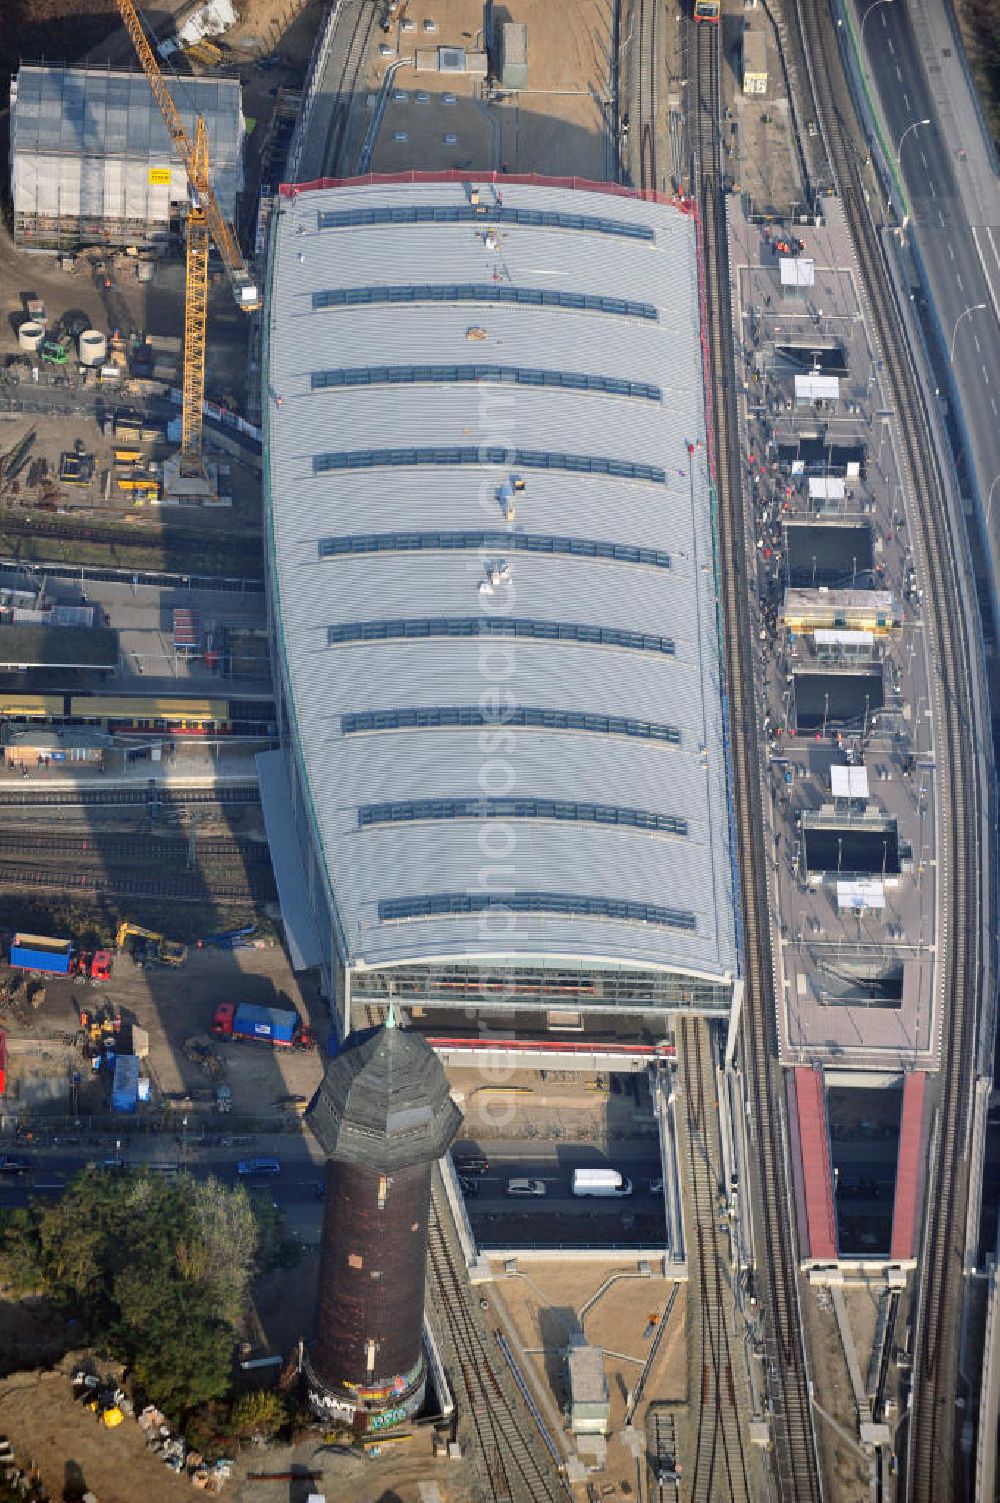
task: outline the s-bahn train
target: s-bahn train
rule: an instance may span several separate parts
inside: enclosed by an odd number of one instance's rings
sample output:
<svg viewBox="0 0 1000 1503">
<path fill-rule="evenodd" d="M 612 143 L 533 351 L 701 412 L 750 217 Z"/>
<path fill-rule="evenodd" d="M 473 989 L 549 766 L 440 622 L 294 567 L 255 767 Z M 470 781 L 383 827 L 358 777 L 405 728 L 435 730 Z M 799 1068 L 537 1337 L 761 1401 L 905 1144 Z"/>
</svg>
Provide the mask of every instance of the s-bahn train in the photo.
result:
<svg viewBox="0 0 1000 1503">
<path fill-rule="evenodd" d="M 721 14 L 721 0 L 695 0 L 694 7 L 694 21 L 699 22 L 708 22 L 719 23 Z"/>
<path fill-rule="evenodd" d="M 276 711 L 272 700 L 229 698 L 196 698 L 102 694 L 22 693 L 0 690 L 0 716 L 1 720 L 30 725 L 42 721 L 55 726 L 96 726 L 114 735 L 160 735 L 192 737 L 267 737 L 276 734 Z"/>
</svg>

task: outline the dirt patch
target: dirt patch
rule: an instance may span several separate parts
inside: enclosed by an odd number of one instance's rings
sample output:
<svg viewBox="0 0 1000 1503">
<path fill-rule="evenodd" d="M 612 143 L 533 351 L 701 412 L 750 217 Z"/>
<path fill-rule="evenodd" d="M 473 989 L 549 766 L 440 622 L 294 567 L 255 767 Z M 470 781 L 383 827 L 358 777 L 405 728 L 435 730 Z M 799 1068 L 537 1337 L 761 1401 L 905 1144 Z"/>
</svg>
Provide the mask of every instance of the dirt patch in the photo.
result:
<svg viewBox="0 0 1000 1503">
<path fill-rule="evenodd" d="M 856 1434 L 856 1414 L 849 1374 L 829 1291 L 808 1286 L 803 1279 L 800 1283 L 800 1298 L 805 1326 L 807 1349 L 811 1355 L 817 1414 L 815 1426 L 821 1471 L 831 1503 L 865 1503 L 869 1495 L 867 1461 L 852 1444 Z"/>
<path fill-rule="evenodd" d="M 70 1379 L 83 1354 L 74 1353 L 65 1357 L 53 1371 L 17 1372 L 0 1383 L 0 1422 L 21 1463 L 32 1462 L 53 1499 L 61 1497 L 66 1482 L 82 1478 L 102 1503 L 132 1503 L 139 1496 L 149 1503 L 191 1503 L 191 1483 L 171 1473 L 148 1450 L 142 1430 L 132 1417 L 109 1431 L 73 1397 Z"/>
<path fill-rule="evenodd" d="M 13 74 L 21 62 L 43 58 L 71 61 L 102 42 L 121 25 L 113 0 L 7 0 L 4 10 L 4 25 L 0 34 L 0 71 Z"/>
</svg>

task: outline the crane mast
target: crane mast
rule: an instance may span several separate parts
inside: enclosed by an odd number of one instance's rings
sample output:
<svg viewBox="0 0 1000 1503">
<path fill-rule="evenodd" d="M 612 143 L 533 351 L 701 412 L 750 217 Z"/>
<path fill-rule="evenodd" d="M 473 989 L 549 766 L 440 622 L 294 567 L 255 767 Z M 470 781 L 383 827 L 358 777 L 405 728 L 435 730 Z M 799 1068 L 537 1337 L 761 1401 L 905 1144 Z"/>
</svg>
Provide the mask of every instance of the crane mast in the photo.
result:
<svg viewBox="0 0 1000 1503">
<path fill-rule="evenodd" d="M 233 227 L 225 220 L 211 185 L 207 129 L 200 115 L 192 143 L 171 95 L 132 0 L 117 0 L 118 9 L 166 126 L 175 150 L 186 170 L 190 203 L 186 224 L 186 272 L 181 464 L 182 474 L 202 474 L 204 470 L 201 458 L 207 311 L 209 243 L 214 242 L 224 264 L 237 305 L 245 312 L 255 312 L 261 305 L 257 286 L 244 260 Z"/>
</svg>

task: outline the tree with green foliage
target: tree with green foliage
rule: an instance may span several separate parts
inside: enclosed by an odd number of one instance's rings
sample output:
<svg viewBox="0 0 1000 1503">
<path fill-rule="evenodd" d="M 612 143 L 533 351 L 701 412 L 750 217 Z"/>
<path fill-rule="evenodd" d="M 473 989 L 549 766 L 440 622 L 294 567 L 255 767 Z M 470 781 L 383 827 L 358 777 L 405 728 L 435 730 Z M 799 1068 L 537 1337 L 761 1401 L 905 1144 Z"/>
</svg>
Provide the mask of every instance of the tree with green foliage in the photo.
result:
<svg viewBox="0 0 1000 1503">
<path fill-rule="evenodd" d="M 240 1439 L 271 1439 L 287 1421 L 286 1407 L 280 1395 L 274 1391 L 254 1390 L 241 1395 L 234 1404 L 231 1416 L 230 1426 L 233 1436 Z"/>
<path fill-rule="evenodd" d="M 187 1174 L 165 1181 L 140 1172 L 134 1174 L 89 1170 L 77 1176 L 59 1201 L 31 1206 L 0 1218 L 0 1275 L 15 1294 L 39 1293 L 80 1321 L 89 1339 L 104 1341 L 114 1355 L 131 1366 L 144 1389 L 175 1420 L 192 1407 L 225 1394 L 230 1384 L 233 1346 L 260 1243 L 257 1210 L 242 1186 L 231 1190 L 216 1180 L 196 1181 Z M 273 1234 L 269 1219 L 265 1216 L 265 1240 Z"/>
</svg>

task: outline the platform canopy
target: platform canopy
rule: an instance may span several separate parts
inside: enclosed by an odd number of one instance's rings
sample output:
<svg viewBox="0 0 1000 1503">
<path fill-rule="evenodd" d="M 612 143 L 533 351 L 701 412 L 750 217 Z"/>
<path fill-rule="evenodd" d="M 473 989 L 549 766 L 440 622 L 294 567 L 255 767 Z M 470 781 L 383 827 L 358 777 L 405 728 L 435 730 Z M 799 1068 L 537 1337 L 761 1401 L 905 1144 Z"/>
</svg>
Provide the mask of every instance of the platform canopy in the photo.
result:
<svg viewBox="0 0 1000 1503">
<path fill-rule="evenodd" d="M 839 401 L 840 387 L 839 377 L 811 373 L 794 376 L 795 399 L 800 402 L 819 400 Z"/>
<path fill-rule="evenodd" d="M 840 911 L 880 911 L 885 909 L 885 894 L 883 882 L 879 879 L 870 879 L 860 878 L 855 880 L 839 880 L 836 884 L 837 905 Z"/>
<path fill-rule="evenodd" d="M 794 288 L 813 287 L 815 280 L 815 262 L 810 258 L 782 257 L 779 261 L 781 286 Z"/>
<path fill-rule="evenodd" d="M 867 800 L 869 796 L 869 784 L 867 768 L 858 766 L 833 766 L 830 771 L 832 796 L 836 799 L 855 800 Z"/>
</svg>

